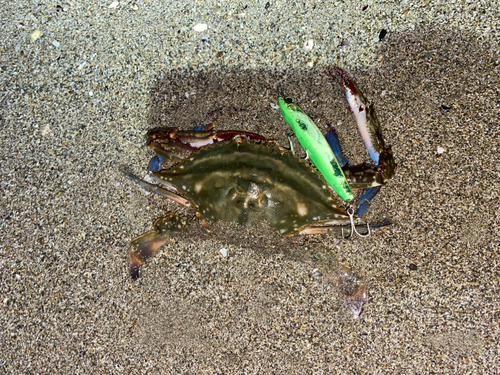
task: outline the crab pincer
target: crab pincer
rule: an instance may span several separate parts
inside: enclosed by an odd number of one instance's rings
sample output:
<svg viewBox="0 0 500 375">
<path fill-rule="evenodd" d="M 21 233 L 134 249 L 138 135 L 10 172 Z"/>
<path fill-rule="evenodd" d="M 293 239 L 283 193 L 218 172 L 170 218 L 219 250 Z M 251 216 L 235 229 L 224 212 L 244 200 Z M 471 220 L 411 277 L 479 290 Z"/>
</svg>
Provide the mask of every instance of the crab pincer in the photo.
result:
<svg viewBox="0 0 500 375">
<path fill-rule="evenodd" d="M 146 145 L 154 151 L 157 155 L 150 161 L 149 168 L 152 171 L 157 171 L 169 160 L 182 161 L 190 157 L 193 152 L 197 151 L 201 148 L 215 143 L 239 137 L 251 139 L 259 141 L 268 141 L 265 137 L 255 133 L 240 131 L 226 131 L 204 130 L 182 131 L 176 127 L 168 127 L 151 130 L 147 135 Z"/>
<path fill-rule="evenodd" d="M 374 164 L 373 166 L 367 165 L 358 166 L 358 168 L 354 175 L 346 176 L 349 181 L 349 177 L 353 178 L 361 182 L 374 181 L 371 186 L 364 186 L 365 190 L 358 201 L 357 212 L 359 217 L 366 215 L 370 203 L 380 190 L 380 186 L 384 185 L 386 181 L 392 178 L 394 174 L 396 166 L 393 156 L 391 146 L 386 146 L 382 134 L 380 123 L 376 115 L 374 107 L 358 88 L 345 71 L 338 67 L 330 66 L 328 69 L 331 76 L 345 91 L 346 99 L 357 124 L 358 129 L 367 150 Z M 338 137 L 331 128 L 326 136 L 333 149 L 337 148 L 341 149 Z M 347 159 L 344 160 L 345 165 L 350 164 Z M 357 187 L 363 187 L 362 183 Z"/>
<path fill-rule="evenodd" d="M 330 66 L 328 69 L 331 76 L 336 82 L 342 86 L 345 92 L 346 98 L 357 124 L 359 132 L 363 140 L 369 154 L 376 166 L 380 166 L 383 170 L 384 179 L 388 180 L 393 177 L 396 166 L 392 154 L 391 146 L 386 147 L 382 133 L 381 127 L 376 115 L 374 107 L 357 87 L 345 71 L 338 67 Z"/>
</svg>

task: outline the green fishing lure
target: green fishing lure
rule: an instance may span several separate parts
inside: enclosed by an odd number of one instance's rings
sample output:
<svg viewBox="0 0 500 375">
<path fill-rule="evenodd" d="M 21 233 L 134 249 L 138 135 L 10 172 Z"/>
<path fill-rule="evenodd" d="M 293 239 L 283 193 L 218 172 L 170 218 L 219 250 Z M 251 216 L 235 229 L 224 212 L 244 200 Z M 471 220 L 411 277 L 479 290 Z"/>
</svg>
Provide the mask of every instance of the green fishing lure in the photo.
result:
<svg viewBox="0 0 500 375">
<path fill-rule="evenodd" d="M 303 110 L 288 97 L 279 97 L 279 104 L 281 112 L 285 120 L 292 129 L 301 145 L 307 153 L 312 162 L 330 185 L 343 200 L 350 202 L 354 201 L 354 196 L 341 167 L 338 162 L 329 144 L 319 129 L 309 116 L 303 112 Z"/>
</svg>

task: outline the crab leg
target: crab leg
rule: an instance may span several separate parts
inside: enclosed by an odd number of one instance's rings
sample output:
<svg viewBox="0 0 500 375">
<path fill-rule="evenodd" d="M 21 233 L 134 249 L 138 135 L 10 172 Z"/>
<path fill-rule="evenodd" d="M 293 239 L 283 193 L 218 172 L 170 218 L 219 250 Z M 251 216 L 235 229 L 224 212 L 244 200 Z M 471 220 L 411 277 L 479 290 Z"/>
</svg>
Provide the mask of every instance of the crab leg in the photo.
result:
<svg viewBox="0 0 500 375">
<path fill-rule="evenodd" d="M 174 213 L 169 213 L 166 217 L 157 219 L 154 225 L 154 230 L 148 232 L 136 238 L 130 242 L 129 258 L 130 266 L 129 273 L 134 280 L 138 278 L 140 269 L 147 259 L 153 255 L 155 251 L 156 251 L 166 244 L 169 239 L 171 234 L 181 233 L 186 223 L 186 219 Z"/>
<path fill-rule="evenodd" d="M 154 162 L 151 162 L 150 167 L 154 170 L 162 165 L 166 159 L 177 161 L 181 161 L 187 159 L 196 151 L 205 146 L 237 137 L 247 138 L 262 141 L 268 141 L 265 137 L 254 133 L 238 131 L 195 131 L 181 131 L 177 128 L 167 128 L 157 129 L 149 132 L 147 136 L 147 146 L 153 150 L 158 155 L 164 158 Z"/>
<path fill-rule="evenodd" d="M 342 225 L 320 226 L 316 226 L 312 225 L 306 227 L 299 232 L 300 234 L 309 235 L 325 234 L 330 233 L 334 233 L 341 234 L 343 229 L 350 229 L 350 224 L 347 225 Z M 370 224 L 369 227 L 371 229 L 383 227 L 391 225 L 390 221 L 385 221 L 381 223 Z M 356 230 L 361 231 L 368 231 L 368 227 L 367 223 L 362 225 L 355 225 Z"/>
<path fill-rule="evenodd" d="M 191 205 L 188 199 L 160 187 L 142 180 L 131 173 L 127 171 L 123 170 L 122 172 L 128 177 L 141 186 L 145 190 L 152 193 L 155 193 L 170 199 L 186 207 L 190 207 Z"/>
<path fill-rule="evenodd" d="M 370 206 L 370 202 L 373 200 L 380 190 L 381 186 L 375 186 L 377 187 L 366 188 L 360 197 L 357 204 L 357 214 L 360 218 L 366 215 L 368 211 Z"/>
</svg>

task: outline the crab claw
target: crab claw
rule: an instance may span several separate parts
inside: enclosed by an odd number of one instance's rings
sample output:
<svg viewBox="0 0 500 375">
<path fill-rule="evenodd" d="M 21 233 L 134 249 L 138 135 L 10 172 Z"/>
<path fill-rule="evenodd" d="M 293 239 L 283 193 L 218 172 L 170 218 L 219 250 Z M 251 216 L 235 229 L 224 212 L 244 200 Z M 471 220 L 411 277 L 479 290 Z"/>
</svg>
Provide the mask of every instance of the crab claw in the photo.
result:
<svg viewBox="0 0 500 375">
<path fill-rule="evenodd" d="M 153 130 L 148 133 L 146 145 L 154 151 L 158 155 L 168 160 L 181 161 L 189 158 L 196 151 L 205 146 L 218 142 L 232 139 L 238 136 L 260 141 L 268 141 L 265 137 L 254 133 L 238 131 L 199 131 L 195 130 L 191 131 L 182 131 L 177 128 L 169 127 L 171 128 L 162 128 Z M 156 161 L 149 165 L 152 167 L 157 167 Z"/>
<path fill-rule="evenodd" d="M 345 92 L 347 101 L 350 107 L 352 113 L 357 123 L 358 129 L 373 162 L 379 166 L 379 161 L 380 153 L 386 150 L 380 126 L 373 107 L 344 70 L 334 66 L 330 66 L 329 72 L 333 79 L 343 87 Z"/>
<path fill-rule="evenodd" d="M 364 190 L 364 191 L 360 197 L 357 204 L 357 213 L 358 217 L 362 217 L 366 215 L 370 206 L 370 202 L 373 200 L 380 190 L 381 186 L 376 186 L 374 187 L 368 188 Z"/>
<path fill-rule="evenodd" d="M 349 181 L 349 184 L 365 189 L 358 202 L 357 209 L 357 213 L 359 217 L 365 216 L 369 208 L 369 204 L 374 198 L 380 190 L 380 186 L 393 177 L 396 166 L 390 146 L 385 146 L 380 124 L 376 116 L 374 108 L 358 88 L 345 71 L 338 67 L 330 66 L 328 69 L 331 76 L 336 82 L 342 86 L 345 91 L 346 98 L 368 152 L 375 165 L 363 165 L 352 167 L 348 160 L 343 156 L 342 149 L 337 135 L 333 127 L 328 131 L 327 139 L 338 160 L 347 171 L 344 171 Z"/>
</svg>

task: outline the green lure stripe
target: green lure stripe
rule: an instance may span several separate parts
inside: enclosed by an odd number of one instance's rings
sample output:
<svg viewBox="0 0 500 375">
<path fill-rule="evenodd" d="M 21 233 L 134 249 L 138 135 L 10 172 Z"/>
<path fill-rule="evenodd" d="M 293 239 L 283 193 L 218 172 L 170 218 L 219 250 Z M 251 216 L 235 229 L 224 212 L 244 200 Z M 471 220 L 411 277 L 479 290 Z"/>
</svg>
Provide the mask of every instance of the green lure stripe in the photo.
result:
<svg viewBox="0 0 500 375">
<path fill-rule="evenodd" d="M 299 106 L 295 104 L 291 98 L 285 97 L 279 97 L 279 103 L 281 112 L 285 120 L 292 129 L 301 145 L 307 153 L 312 162 L 330 185 L 343 200 L 350 202 L 354 201 L 354 196 L 343 172 L 331 148 L 323 135 L 311 118 L 305 114 Z"/>
</svg>

